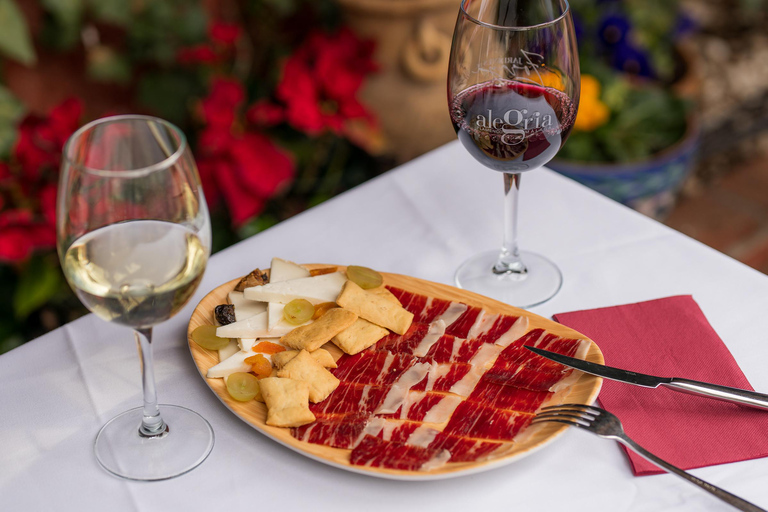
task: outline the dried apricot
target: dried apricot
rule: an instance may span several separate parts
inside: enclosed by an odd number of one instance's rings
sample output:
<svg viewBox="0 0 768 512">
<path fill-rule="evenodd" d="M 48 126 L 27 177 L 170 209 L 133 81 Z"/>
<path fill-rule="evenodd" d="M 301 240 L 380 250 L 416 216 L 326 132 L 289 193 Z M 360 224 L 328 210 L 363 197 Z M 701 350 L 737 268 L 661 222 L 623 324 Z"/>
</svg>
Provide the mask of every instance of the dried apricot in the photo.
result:
<svg viewBox="0 0 768 512">
<path fill-rule="evenodd" d="M 339 306 L 334 302 L 325 302 L 315 306 L 314 315 L 313 313 L 312 319 L 315 320 L 317 319 L 329 310 Z"/>
<path fill-rule="evenodd" d="M 272 371 L 272 366 L 269 360 L 261 354 L 256 354 L 256 355 L 246 358 L 244 362 L 251 365 L 251 372 L 256 375 L 258 379 L 269 377 Z"/>
<path fill-rule="evenodd" d="M 287 349 L 283 346 L 275 343 L 263 341 L 256 344 L 252 349 L 254 352 L 268 354 L 273 354 L 281 352 Z"/>
</svg>

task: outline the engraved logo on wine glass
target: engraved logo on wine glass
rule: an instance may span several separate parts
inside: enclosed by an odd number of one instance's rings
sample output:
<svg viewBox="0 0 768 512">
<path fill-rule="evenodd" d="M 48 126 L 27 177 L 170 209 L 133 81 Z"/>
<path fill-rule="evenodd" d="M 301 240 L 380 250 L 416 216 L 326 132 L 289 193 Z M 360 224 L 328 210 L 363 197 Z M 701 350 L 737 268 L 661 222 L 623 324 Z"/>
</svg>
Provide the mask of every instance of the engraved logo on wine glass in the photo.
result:
<svg viewBox="0 0 768 512">
<path fill-rule="evenodd" d="M 546 129 L 550 129 L 554 126 L 553 114 L 543 114 L 539 111 L 529 112 L 528 109 L 508 109 L 501 117 L 494 117 L 493 111 L 489 109 L 486 115 L 478 113 L 473 123 L 477 130 L 495 133 L 501 133 L 500 142 L 509 145 L 517 145 L 527 138 Z"/>
<path fill-rule="evenodd" d="M 523 78 L 532 80 L 542 84 L 544 83 L 539 70 L 545 62 L 544 55 L 520 49 L 520 55 L 486 60 L 478 64 L 476 68 L 467 72 L 466 79 L 475 74 L 490 75 L 500 78 L 519 79 Z"/>
</svg>

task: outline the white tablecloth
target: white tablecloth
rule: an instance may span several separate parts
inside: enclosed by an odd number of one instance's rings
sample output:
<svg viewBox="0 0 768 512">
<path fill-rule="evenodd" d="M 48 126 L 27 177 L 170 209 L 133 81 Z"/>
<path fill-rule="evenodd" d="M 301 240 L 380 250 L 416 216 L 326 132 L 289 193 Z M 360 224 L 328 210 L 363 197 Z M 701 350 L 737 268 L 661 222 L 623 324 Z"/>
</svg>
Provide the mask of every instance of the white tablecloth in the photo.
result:
<svg viewBox="0 0 768 512">
<path fill-rule="evenodd" d="M 456 143 L 451 143 L 212 257 L 197 296 L 176 317 L 155 329 L 155 360 L 160 402 L 186 406 L 204 415 L 215 429 L 216 441 L 211 457 L 192 472 L 168 481 L 149 483 L 127 482 L 107 474 L 97 465 L 91 448 L 96 432 L 110 417 L 142 403 L 138 361 L 131 332 L 88 315 L 0 357 L 0 511 L 70 510 L 74 511 L 279 510 L 343 511 L 598 510 L 612 511 L 725 510 L 727 506 L 673 475 L 633 477 L 619 445 L 573 429 L 539 452 L 501 468 L 456 479 L 420 483 L 383 480 L 342 471 L 302 457 L 265 437 L 232 415 L 209 390 L 193 365 L 185 340 L 185 327 L 195 305 L 209 290 L 256 267 L 267 267 L 272 255 L 301 262 L 356 264 L 451 284 L 455 268 L 474 252 L 499 246 L 502 227 L 502 177 L 480 166 Z M 532 310 L 540 315 L 634 302 L 677 294 L 692 294 L 757 390 L 768 390 L 768 278 L 734 260 L 545 169 L 522 176 L 520 234 L 521 246 L 550 256 L 564 272 L 564 287 L 553 300 Z M 694 474 L 768 508 L 768 458 L 694 470 Z"/>
</svg>

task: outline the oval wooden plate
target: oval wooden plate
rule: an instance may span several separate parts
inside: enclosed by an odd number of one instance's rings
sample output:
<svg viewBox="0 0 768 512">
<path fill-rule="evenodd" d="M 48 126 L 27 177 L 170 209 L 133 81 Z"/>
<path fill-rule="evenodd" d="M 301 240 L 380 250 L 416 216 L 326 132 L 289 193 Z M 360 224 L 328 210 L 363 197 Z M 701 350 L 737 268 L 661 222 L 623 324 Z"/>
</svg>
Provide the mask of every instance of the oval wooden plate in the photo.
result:
<svg viewBox="0 0 768 512">
<path fill-rule="evenodd" d="M 349 463 L 350 450 L 334 448 L 300 441 L 290 436 L 290 429 L 266 426 L 266 406 L 262 403 L 254 401 L 245 403 L 236 401 L 229 396 L 223 378 L 208 379 L 204 377 L 208 369 L 219 362 L 218 352 L 204 349 L 191 340 L 191 332 L 200 325 L 214 324 L 213 311 L 216 305 L 226 303 L 228 291 L 232 291 L 239 279 L 235 279 L 216 288 L 203 298 L 194 311 L 188 327 L 188 342 L 192 357 L 201 375 L 214 393 L 234 414 L 261 433 L 282 444 L 312 459 L 346 470 L 377 477 L 404 480 L 427 480 L 448 478 L 486 470 L 510 463 L 543 447 L 564 432 L 567 426 L 553 423 L 538 424 L 529 427 L 517 437 L 508 449 L 495 452 L 489 459 L 464 463 L 450 463 L 433 470 L 415 472 L 368 467 L 354 466 Z M 397 274 L 382 273 L 385 284 L 426 295 L 465 303 L 481 307 L 494 314 L 500 313 L 529 317 L 529 329 L 542 328 L 561 337 L 588 339 L 580 333 L 548 319 L 468 291 L 445 285 Z M 548 403 L 580 403 L 591 404 L 596 398 L 601 387 L 602 379 L 583 373 L 574 384 L 556 393 Z M 591 344 L 586 357 L 588 361 L 604 364 L 603 355 L 595 343 L 589 340 Z M 325 347 L 337 358 L 342 354 L 333 344 L 328 343 Z M 331 265 L 304 265 L 312 269 Z"/>
</svg>

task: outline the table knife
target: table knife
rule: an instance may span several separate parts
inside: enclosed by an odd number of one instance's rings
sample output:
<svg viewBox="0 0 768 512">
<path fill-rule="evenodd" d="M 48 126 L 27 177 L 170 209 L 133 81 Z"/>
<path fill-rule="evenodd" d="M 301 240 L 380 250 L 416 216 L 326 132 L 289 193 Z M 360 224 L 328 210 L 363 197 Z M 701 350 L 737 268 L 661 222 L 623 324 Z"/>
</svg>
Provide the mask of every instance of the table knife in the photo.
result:
<svg viewBox="0 0 768 512">
<path fill-rule="evenodd" d="M 662 386 L 676 391 L 735 403 L 761 409 L 768 410 L 768 395 L 752 391 L 681 378 L 668 378 L 653 376 L 589 362 L 527 345 L 527 349 L 548 359 L 581 371 L 604 378 L 650 388 L 655 388 Z"/>
</svg>

